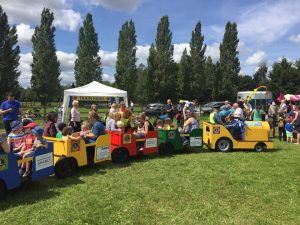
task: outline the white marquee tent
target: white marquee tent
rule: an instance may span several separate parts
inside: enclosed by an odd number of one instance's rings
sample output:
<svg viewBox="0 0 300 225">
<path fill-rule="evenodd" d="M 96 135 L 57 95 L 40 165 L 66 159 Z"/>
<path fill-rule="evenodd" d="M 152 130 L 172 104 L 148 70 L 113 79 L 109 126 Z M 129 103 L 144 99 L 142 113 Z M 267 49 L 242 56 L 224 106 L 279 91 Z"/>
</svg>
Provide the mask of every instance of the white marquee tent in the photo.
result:
<svg viewBox="0 0 300 225">
<path fill-rule="evenodd" d="M 108 86 L 105 85 L 95 81 L 83 86 L 71 89 L 64 90 L 63 108 L 62 115 L 62 121 L 65 121 L 66 115 L 67 113 L 70 100 L 70 97 L 79 96 L 100 97 L 122 97 L 124 100 L 126 107 L 128 107 L 128 104 L 127 91 L 125 91 Z"/>
</svg>

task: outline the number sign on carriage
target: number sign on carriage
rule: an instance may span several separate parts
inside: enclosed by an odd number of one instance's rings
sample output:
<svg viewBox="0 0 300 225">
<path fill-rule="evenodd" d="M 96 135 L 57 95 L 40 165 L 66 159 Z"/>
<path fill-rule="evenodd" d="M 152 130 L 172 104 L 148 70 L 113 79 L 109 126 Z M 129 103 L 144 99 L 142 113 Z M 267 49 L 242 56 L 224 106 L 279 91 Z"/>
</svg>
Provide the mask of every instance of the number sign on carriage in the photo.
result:
<svg viewBox="0 0 300 225">
<path fill-rule="evenodd" d="M 103 159 L 109 158 L 110 156 L 110 148 L 107 144 L 107 146 L 101 146 L 96 149 L 97 159 L 96 157 L 97 161 Z"/>
<path fill-rule="evenodd" d="M 157 138 L 147 138 L 146 141 L 146 148 L 152 148 L 157 147 Z"/>
<path fill-rule="evenodd" d="M 37 171 L 53 166 L 53 153 L 51 152 L 52 153 L 48 153 L 36 156 L 36 160 L 35 158 L 36 164 L 36 171 Z"/>
<path fill-rule="evenodd" d="M 202 137 L 190 137 L 190 146 L 193 147 L 198 147 L 202 146 Z"/>
</svg>

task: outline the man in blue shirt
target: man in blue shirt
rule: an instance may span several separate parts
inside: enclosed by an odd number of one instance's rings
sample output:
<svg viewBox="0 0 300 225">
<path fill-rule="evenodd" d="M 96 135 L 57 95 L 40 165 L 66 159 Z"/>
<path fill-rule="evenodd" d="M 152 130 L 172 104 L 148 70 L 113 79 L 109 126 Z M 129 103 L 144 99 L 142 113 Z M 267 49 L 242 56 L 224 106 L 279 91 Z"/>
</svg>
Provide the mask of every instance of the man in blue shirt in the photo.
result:
<svg viewBox="0 0 300 225">
<path fill-rule="evenodd" d="M 7 96 L 7 100 L 1 103 L 0 110 L 0 115 L 3 115 L 3 121 L 5 128 L 7 136 L 11 131 L 10 123 L 13 121 L 18 120 L 18 114 L 22 114 L 21 107 L 21 105 L 19 101 L 15 100 L 15 97 L 13 93 L 8 93 Z"/>
</svg>

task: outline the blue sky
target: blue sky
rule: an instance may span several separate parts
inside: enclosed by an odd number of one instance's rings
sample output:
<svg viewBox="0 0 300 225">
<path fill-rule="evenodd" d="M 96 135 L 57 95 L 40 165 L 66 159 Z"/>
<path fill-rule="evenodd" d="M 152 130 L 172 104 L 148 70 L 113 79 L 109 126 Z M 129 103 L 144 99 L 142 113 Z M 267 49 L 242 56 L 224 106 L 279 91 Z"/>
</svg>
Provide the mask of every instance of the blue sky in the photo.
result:
<svg viewBox="0 0 300 225">
<path fill-rule="evenodd" d="M 14 0 L 0 0 L 2 6 L 9 18 L 9 22 L 17 26 L 21 51 L 20 69 L 21 73 L 20 82 L 23 86 L 28 86 L 30 82 L 31 47 L 30 39 L 34 28 L 39 22 L 43 7 L 48 7 L 55 13 L 56 39 L 57 54 L 61 64 L 63 84 L 74 82 L 74 63 L 78 41 L 78 31 L 87 13 L 93 13 L 94 25 L 99 38 L 101 49 L 99 53 L 102 59 L 104 79 L 112 81 L 115 70 L 116 53 L 119 30 L 125 21 L 132 19 L 136 27 L 138 48 L 137 52 L 138 62 L 146 63 L 149 47 L 155 40 L 157 24 L 163 15 L 169 15 L 170 29 L 173 33 L 174 55 L 174 60 L 179 61 L 184 48 L 189 49 L 189 42 L 191 38 L 191 33 L 197 22 L 201 21 L 203 33 L 207 47 L 206 55 L 212 57 L 214 61 L 218 60 L 219 54 L 219 44 L 222 39 L 226 22 L 230 21 L 238 23 L 239 37 L 240 41 L 239 48 L 242 74 L 253 74 L 261 62 L 265 61 L 270 66 L 282 57 L 286 57 L 292 61 L 299 59 L 300 41 L 300 0 L 268 0 L 264 1 L 254 0 L 216 0 L 212 1 L 188 0 L 126 0 Z"/>
</svg>

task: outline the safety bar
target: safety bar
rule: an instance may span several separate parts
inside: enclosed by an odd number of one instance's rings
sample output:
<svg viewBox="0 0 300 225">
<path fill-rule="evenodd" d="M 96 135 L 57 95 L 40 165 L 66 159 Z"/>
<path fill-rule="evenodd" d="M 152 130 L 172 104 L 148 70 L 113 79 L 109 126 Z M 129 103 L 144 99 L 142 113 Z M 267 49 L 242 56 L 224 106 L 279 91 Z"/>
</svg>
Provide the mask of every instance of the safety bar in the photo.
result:
<svg viewBox="0 0 300 225">
<path fill-rule="evenodd" d="M 17 161 L 18 163 L 19 164 L 28 162 L 33 160 L 33 157 L 29 157 L 27 158 L 21 159 Z"/>
</svg>

